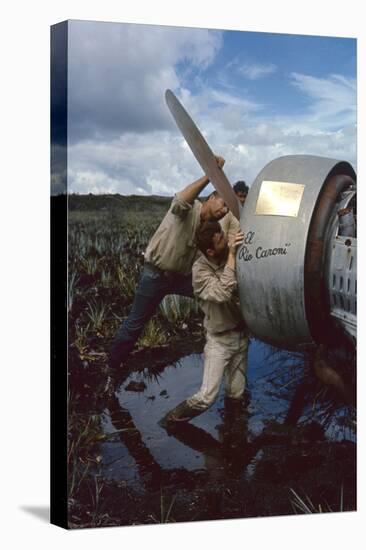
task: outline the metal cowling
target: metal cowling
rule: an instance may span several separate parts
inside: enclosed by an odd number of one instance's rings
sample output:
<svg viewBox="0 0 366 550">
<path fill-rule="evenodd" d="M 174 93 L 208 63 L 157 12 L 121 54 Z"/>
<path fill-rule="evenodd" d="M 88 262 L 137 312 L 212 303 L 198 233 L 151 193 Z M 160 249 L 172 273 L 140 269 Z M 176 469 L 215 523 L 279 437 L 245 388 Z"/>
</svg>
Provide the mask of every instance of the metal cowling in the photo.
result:
<svg viewBox="0 0 366 550">
<path fill-rule="evenodd" d="M 324 241 L 327 225 L 332 217 L 338 194 L 355 180 L 355 172 L 349 163 L 332 159 L 307 155 L 282 156 L 267 164 L 257 177 L 250 190 L 241 215 L 241 228 L 245 235 L 245 241 L 237 255 L 239 295 L 243 314 L 250 330 L 259 338 L 274 345 L 289 349 L 312 343 L 322 331 L 324 319 L 329 319 L 329 302 L 323 273 Z M 317 318 L 319 304 L 321 305 L 321 322 Z"/>
</svg>

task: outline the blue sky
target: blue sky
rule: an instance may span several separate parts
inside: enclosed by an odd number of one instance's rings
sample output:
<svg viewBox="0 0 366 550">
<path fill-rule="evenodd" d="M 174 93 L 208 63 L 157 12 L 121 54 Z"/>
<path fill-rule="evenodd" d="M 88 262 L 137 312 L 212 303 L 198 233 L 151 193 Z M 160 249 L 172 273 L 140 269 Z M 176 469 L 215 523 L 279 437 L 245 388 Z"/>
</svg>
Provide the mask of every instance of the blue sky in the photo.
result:
<svg viewBox="0 0 366 550">
<path fill-rule="evenodd" d="M 316 78 L 322 78 L 332 74 L 340 74 L 349 79 L 355 78 L 356 70 L 355 40 L 345 39 L 247 32 L 238 32 L 233 31 L 224 33 L 223 47 L 218 53 L 215 63 L 208 69 L 207 74 L 209 80 L 214 85 L 218 70 L 223 72 L 223 85 L 231 85 L 236 89 L 239 95 L 244 92 L 252 100 L 263 104 L 266 108 L 267 114 L 296 114 L 310 104 L 310 98 L 299 94 L 292 84 L 291 74 L 296 73 L 312 76 Z"/>
<path fill-rule="evenodd" d="M 225 171 L 231 183 L 243 178 L 250 185 L 265 164 L 277 157 L 288 154 L 312 154 L 350 161 L 356 169 L 356 39 L 337 38 L 125 24 L 77 21 L 69 23 L 69 120 L 68 183 L 70 192 L 89 193 L 153 194 L 170 195 L 201 175 L 201 170 L 177 129 L 164 102 L 164 94 L 167 87 L 173 90 L 201 129 L 212 149 L 226 158 Z M 53 180 L 57 191 L 57 174 Z"/>
</svg>

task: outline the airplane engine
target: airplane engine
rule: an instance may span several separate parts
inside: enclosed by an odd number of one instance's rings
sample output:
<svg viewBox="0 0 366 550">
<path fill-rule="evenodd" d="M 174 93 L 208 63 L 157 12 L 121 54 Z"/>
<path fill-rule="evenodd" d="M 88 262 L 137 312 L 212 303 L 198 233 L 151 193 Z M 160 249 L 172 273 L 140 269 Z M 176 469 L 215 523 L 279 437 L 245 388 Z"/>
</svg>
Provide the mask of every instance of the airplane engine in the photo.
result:
<svg viewBox="0 0 366 550">
<path fill-rule="evenodd" d="M 265 166 L 252 185 L 240 216 L 241 228 L 245 235 L 245 242 L 238 252 L 237 259 L 238 284 L 242 312 L 251 332 L 259 338 L 281 348 L 294 349 L 315 342 L 328 342 L 337 332 L 337 326 L 352 339 L 356 339 L 356 296 L 357 292 L 356 263 L 357 242 L 355 224 L 356 174 L 349 163 L 332 159 L 308 155 L 294 155 L 277 158 Z"/>
</svg>

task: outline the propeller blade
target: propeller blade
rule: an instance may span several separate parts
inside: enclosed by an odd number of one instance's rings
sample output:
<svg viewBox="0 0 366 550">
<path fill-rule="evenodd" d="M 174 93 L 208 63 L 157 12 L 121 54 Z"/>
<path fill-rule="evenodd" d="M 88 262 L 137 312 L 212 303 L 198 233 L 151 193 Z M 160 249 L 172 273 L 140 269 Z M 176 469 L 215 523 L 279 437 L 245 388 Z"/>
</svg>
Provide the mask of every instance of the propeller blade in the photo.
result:
<svg viewBox="0 0 366 550">
<path fill-rule="evenodd" d="M 185 139 L 193 154 L 207 176 L 236 218 L 240 221 L 240 209 L 239 202 L 222 168 L 218 167 L 214 154 L 205 140 L 200 131 L 182 105 L 171 90 L 166 90 L 165 97 L 167 105 L 177 125 Z"/>
</svg>

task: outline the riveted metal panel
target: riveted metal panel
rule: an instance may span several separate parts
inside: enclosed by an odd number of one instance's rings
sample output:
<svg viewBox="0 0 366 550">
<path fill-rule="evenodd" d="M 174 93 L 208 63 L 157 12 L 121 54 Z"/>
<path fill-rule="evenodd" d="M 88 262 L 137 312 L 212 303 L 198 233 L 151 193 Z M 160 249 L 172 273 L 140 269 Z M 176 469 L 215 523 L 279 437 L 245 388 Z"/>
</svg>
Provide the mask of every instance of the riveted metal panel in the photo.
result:
<svg viewBox="0 0 366 550">
<path fill-rule="evenodd" d="M 328 284 L 331 300 L 331 313 L 352 337 L 356 339 L 357 323 L 357 275 L 356 271 L 357 257 L 357 244 L 356 239 L 348 237 L 336 237 L 332 244 L 332 253 L 330 257 L 330 263 L 328 267 Z"/>
</svg>

